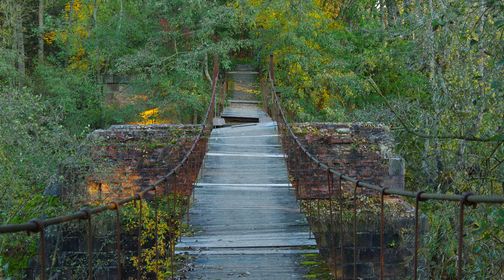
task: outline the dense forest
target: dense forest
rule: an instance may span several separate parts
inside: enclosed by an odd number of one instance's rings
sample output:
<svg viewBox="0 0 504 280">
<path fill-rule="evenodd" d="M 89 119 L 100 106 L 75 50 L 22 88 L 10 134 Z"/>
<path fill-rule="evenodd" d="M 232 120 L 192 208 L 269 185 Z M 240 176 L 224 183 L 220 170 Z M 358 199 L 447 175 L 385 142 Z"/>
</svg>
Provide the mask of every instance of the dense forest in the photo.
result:
<svg viewBox="0 0 504 280">
<path fill-rule="evenodd" d="M 223 70 L 230 69 L 235 62 L 246 61 L 265 70 L 270 53 L 275 57 L 277 81 L 283 104 L 293 122 L 379 122 L 389 126 L 395 136 L 398 153 L 406 159 L 408 189 L 448 193 L 504 194 L 504 2 L 494 0 L 189 0 L 54 0 L 0 0 L 0 224 L 22 222 L 42 214 L 51 215 L 72 207 L 44 194 L 63 164 L 80 164 L 88 160 L 80 150 L 87 134 L 92 130 L 120 123 L 199 123 L 209 99 L 211 57 L 219 55 Z M 478 240 L 468 240 L 468 247 L 474 252 L 471 271 L 488 271 L 489 279 L 502 268 L 504 261 L 504 208 L 479 207 L 472 217 L 471 230 L 479 233 Z M 442 211 L 455 212 L 455 206 L 436 204 L 426 209 L 431 227 L 426 248 L 422 253 L 435 269 L 454 276 L 456 240 L 447 238 L 455 235 L 455 223 Z M 127 88 L 119 93 L 109 93 L 107 84 L 122 80 Z M 19 268 L 0 257 L 0 270 L 9 275 Z"/>
</svg>

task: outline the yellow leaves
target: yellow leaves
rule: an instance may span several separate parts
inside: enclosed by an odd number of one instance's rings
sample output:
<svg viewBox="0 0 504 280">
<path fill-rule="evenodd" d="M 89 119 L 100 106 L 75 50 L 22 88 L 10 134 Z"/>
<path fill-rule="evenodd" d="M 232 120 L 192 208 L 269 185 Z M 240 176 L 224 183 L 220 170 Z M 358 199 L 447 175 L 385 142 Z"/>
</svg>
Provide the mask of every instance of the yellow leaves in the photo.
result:
<svg viewBox="0 0 504 280">
<path fill-rule="evenodd" d="M 75 32 L 79 37 L 83 38 L 87 38 L 89 36 L 89 32 L 87 31 L 85 27 L 81 26 L 77 26 L 75 30 Z"/>
<path fill-rule="evenodd" d="M 81 0 L 72 0 L 74 1 L 69 1 L 65 6 L 65 19 L 68 20 L 72 19 L 73 20 L 76 18 L 81 21 L 86 20 L 89 15 L 90 17 L 90 11 L 93 9 L 90 9 L 91 5 L 87 4 L 83 5 Z"/>
<path fill-rule="evenodd" d="M 292 63 L 289 67 L 289 76 L 294 76 L 298 74 L 303 72 L 302 68 L 300 64 L 296 62 L 297 63 Z"/>
<path fill-rule="evenodd" d="M 344 28 L 342 23 L 338 21 L 334 20 L 331 20 L 328 25 L 329 26 L 327 26 L 329 30 L 343 30 Z"/>
<path fill-rule="evenodd" d="M 267 30 L 272 28 L 278 21 L 278 13 L 274 11 L 271 11 L 268 9 L 258 14 L 255 21 L 257 26 L 260 28 L 266 29 Z"/>
<path fill-rule="evenodd" d="M 65 6 L 65 11 L 68 13 L 72 12 L 77 13 L 81 10 L 82 4 L 80 0 L 75 0 L 68 2 Z M 72 1 L 73 3 L 73 5 L 72 6 Z"/>
<path fill-rule="evenodd" d="M 64 31 L 62 31 L 57 34 L 58 41 L 60 41 L 64 43 L 67 42 L 68 38 L 68 32 Z"/>
<path fill-rule="evenodd" d="M 258 12 L 254 21 L 256 27 L 261 29 L 270 30 L 276 27 L 281 29 L 284 31 L 289 31 L 293 27 L 297 26 L 299 22 L 298 18 L 287 17 L 288 11 L 287 7 L 281 9 L 275 8 L 268 6 L 265 8 L 260 8 Z M 259 7 L 263 4 L 264 0 L 249 0 L 247 3 L 248 6 Z"/>
<path fill-rule="evenodd" d="M 137 122 L 131 122 L 130 124 L 146 125 L 157 124 L 171 123 L 170 119 L 161 118 L 159 114 L 160 113 L 159 108 L 153 108 L 140 113 L 139 117 L 140 116 L 141 120 Z M 146 101 L 148 97 L 142 96 L 144 97 L 140 100 Z"/>
<path fill-rule="evenodd" d="M 288 69 L 288 73 L 291 80 L 296 81 L 295 83 L 297 87 L 298 92 L 304 91 L 305 88 L 308 88 L 312 86 L 312 80 L 310 76 L 302 67 L 298 62 L 295 62 L 290 65 Z"/>
<path fill-rule="evenodd" d="M 336 19 L 340 12 L 341 1 L 332 1 L 314 0 L 315 5 L 318 9 L 309 13 L 308 16 L 315 21 L 314 23 L 315 27 L 324 29 L 324 31 L 331 30 L 341 30 L 344 26 L 339 22 Z"/>
<path fill-rule="evenodd" d="M 66 4 L 65 9 L 66 13 L 65 15 L 65 19 L 72 22 L 71 28 L 70 32 L 76 34 L 78 38 L 83 39 L 88 37 L 89 33 L 87 27 L 89 20 L 92 15 L 93 5 L 89 4 L 82 4 L 81 0 L 73 0 L 73 4 L 71 9 L 71 1 Z"/>
<path fill-rule="evenodd" d="M 44 42 L 48 45 L 53 45 L 56 41 L 65 44 L 70 50 L 71 55 L 69 59 L 69 68 L 73 70 L 87 70 L 89 66 L 89 61 L 86 60 L 87 53 L 84 47 L 84 40 L 90 36 L 89 25 L 89 21 L 93 11 L 94 6 L 89 3 L 85 3 L 81 0 L 67 1 L 64 9 L 65 13 L 64 18 L 71 23 L 68 28 L 55 31 L 55 30 L 44 33 L 43 38 Z"/>
<path fill-rule="evenodd" d="M 51 31 L 43 34 L 43 38 L 44 42 L 48 45 L 51 45 L 56 39 L 57 33 L 55 31 Z"/>
<path fill-rule="evenodd" d="M 248 0 L 248 5 L 252 6 L 253 7 L 258 7 L 262 5 L 264 1 L 265 0 Z"/>
<path fill-rule="evenodd" d="M 321 50 L 321 48 L 319 44 L 313 41 L 309 40 L 305 40 L 305 44 L 312 49 L 317 50 Z"/>
<path fill-rule="evenodd" d="M 171 275 L 171 268 L 172 264 L 170 255 L 175 250 L 175 242 L 181 234 L 182 227 L 181 222 L 178 217 L 180 217 L 180 213 L 184 211 L 186 207 L 182 201 L 186 198 L 183 196 L 175 196 L 168 206 L 162 199 L 158 200 L 158 207 L 157 224 L 156 221 L 155 207 L 154 201 L 151 202 L 143 201 L 142 206 L 142 229 L 140 239 L 142 249 L 140 259 L 137 255 L 129 257 L 135 268 L 142 267 L 142 270 L 146 273 L 157 271 L 156 279 L 168 279 Z M 138 229 L 139 221 L 138 217 L 140 210 L 137 203 L 136 207 L 125 207 L 122 213 L 128 221 L 125 225 L 127 231 L 135 233 Z M 177 206 L 171 205 L 172 202 Z M 157 236 L 157 245 L 155 242 Z"/>
<path fill-rule="evenodd" d="M 318 108 L 321 110 L 327 108 L 329 100 L 330 100 L 330 95 L 329 91 L 327 87 L 323 87 L 320 91 L 320 97 L 317 103 Z"/>
<path fill-rule="evenodd" d="M 321 19 L 324 17 L 318 12 L 316 11 L 312 11 L 308 13 L 308 16 L 314 19 Z"/>
<path fill-rule="evenodd" d="M 83 47 L 79 47 L 76 52 L 70 59 L 70 63 L 69 67 L 70 69 L 74 69 L 87 70 L 88 66 L 88 62 L 84 60 L 86 53 L 84 48 Z"/>
<path fill-rule="evenodd" d="M 159 113 L 159 108 L 155 108 L 153 109 L 147 110 L 141 113 L 140 115 L 143 121 L 147 122 L 151 122 L 154 123 L 156 118 L 158 117 Z"/>
<path fill-rule="evenodd" d="M 272 51 L 279 69 L 285 76 L 279 74 L 278 84 L 291 88 L 298 99 L 310 98 L 309 102 L 322 111 L 327 109 L 334 100 L 350 94 L 355 94 L 349 85 L 335 85 L 334 81 L 335 77 L 341 78 L 344 73 L 339 73 L 331 66 L 335 57 L 327 43 L 333 39 L 332 32 L 343 29 L 343 24 L 336 19 L 341 7 L 341 1 L 335 0 L 330 1 L 322 0 L 309 0 L 302 12 L 295 11 L 288 1 L 276 1 L 270 2 L 263 0 L 248 0 L 239 2 L 252 7 L 256 10 L 255 18 L 257 36 L 267 38 L 263 47 Z M 320 75 L 320 69 L 325 69 L 326 75 Z M 339 91 L 340 97 L 332 97 L 337 94 L 335 87 Z"/>
<path fill-rule="evenodd" d="M 324 17 L 329 19 L 330 18 L 334 19 L 335 18 L 339 15 L 343 1 L 338 1 L 332 0 L 334 1 L 320 0 L 314 0 L 315 5 L 318 7 L 323 14 Z"/>
</svg>

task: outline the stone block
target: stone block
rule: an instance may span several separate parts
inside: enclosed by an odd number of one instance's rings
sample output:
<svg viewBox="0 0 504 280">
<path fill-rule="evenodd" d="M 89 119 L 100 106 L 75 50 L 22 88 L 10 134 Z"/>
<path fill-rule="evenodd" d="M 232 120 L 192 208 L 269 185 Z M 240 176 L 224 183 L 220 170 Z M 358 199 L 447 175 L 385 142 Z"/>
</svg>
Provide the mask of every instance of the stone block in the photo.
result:
<svg viewBox="0 0 504 280">
<path fill-rule="evenodd" d="M 388 171 L 388 172 L 387 176 L 385 176 L 383 181 L 383 185 L 396 189 L 404 189 L 405 185 L 405 163 L 403 159 L 399 157 L 395 157 L 393 158 L 389 158 Z"/>
</svg>

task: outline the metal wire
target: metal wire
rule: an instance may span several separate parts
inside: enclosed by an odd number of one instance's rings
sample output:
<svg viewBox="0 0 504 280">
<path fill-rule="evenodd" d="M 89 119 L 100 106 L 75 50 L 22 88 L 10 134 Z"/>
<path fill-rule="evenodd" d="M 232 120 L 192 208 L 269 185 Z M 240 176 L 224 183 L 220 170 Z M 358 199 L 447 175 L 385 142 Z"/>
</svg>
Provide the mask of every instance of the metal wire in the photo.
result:
<svg viewBox="0 0 504 280">
<path fill-rule="evenodd" d="M 478 203 L 499 204 L 504 204 L 504 196 L 500 195 L 454 194 L 430 193 L 422 191 L 415 192 L 391 188 L 361 181 L 355 178 L 335 170 L 312 154 L 308 150 L 297 137 L 288 121 L 279 99 L 275 85 L 274 62 L 273 55 L 270 55 L 269 62 L 268 76 L 270 85 L 270 94 L 272 95 L 271 110 L 279 128 L 280 134 L 284 148 L 287 146 L 289 150 L 300 151 L 293 157 L 289 157 L 289 161 L 291 162 L 289 171 L 293 173 L 295 181 L 304 180 L 303 175 L 299 179 L 295 176 L 299 176 L 297 169 L 299 158 L 306 158 L 316 166 L 307 171 L 314 177 L 320 169 L 339 177 L 340 191 L 342 191 L 341 185 L 341 181 L 345 181 L 354 184 L 354 205 L 353 209 L 354 213 L 353 227 L 354 251 L 354 268 L 353 277 L 356 278 L 356 207 L 356 198 L 357 188 L 365 189 L 380 192 L 381 203 L 380 220 L 380 279 L 384 279 L 384 256 L 385 252 L 384 239 L 384 228 L 385 224 L 384 209 L 384 196 L 389 195 L 394 195 L 405 198 L 414 198 L 416 202 L 415 215 L 415 244 L 414 267 L 414 279 L 417 279 L 418 262 L 419 238 L 420 231 L 419 226 L 419 206 L 421 201 L 432 200 L 452 202 L 460 202 L 459 218 L 457 262 L 457 279 L 461 279 L 463 270 L 463 248 L 464 242 L 463 238 L 464 226 L 464 207 L 467 205 L 474 205 Z M 313 197 L 312 187 L 307 194 L 303 184 L 297 183 L 296 192 L 299 199 L 320 199 L 320 194 L 314 194 L 318 197 Z M 343 209 L 341 195 L 338 195 L 340 202 L 340 215 Z M 341 240 L 341 251 L 340 256 L 343 260 L 343 240 Z M 331 184 L 327 176 L 327 185 Z M 329 189 L 329 197 L 331 197 L 331 192 Z M 340 223 L 342 223 L 341 216 Z"/>
<path fill-rule="evenodd" d="M 107 204 L 92 208 L 88 208 L 69 214 L 46 219 L 39 219 L 19 224 L 9 224 L 0 226 L 0 234 L 23 232 L 39 232 L 40 236 L 39 249 L 40 275 L 40 279 L 46 280 L 46 252 L 45 229 L 50 226 L 68 223 L 74 221 L 83 220 L 87 220 L 87 247 L 88 269 L 88 279 L 93 279 L 93 221 L 92 216 L 108 211 L 116 210 L 116 216 L 115 220 L 116 228 L 116 252 L 118 277 L 122 280 L 122 261 L 120 240 L 121 238 L 120 211 L 120 207 L 138 200 L 140 201 L 139 218 L 139 229 L 138 252 L 139 262 L 141 262 L 141 248 L 140 239 L 142 223 L 142 214 L 141 199 L 147 194 L 153 191 L 156 192 L 156 187 L 176 177 L 178 172 L 183 171 L 185 175 L 183 185 L 183 195 L 190 195 L 192 191 L 192 186 L 197 177 L 198 171 L 201 165 L 208 142 L 207 138 L 210 134 L 213 127 L 212 122 L 212 118 L 215 111 L 217 87 L 219 68 L 219 59 L 215 55 L 214 63 L 211 98 L 204 118 L 200 126 L 200 130 L 191 145 L 190 149 L 186 152 L 181 160 L 164 176 L 145 189 L 129 197 L 107 203 Z M 157 239 L 157 224 L 158 220 L 156 217 L 156 241 Z M 156 248 L 156 266 L 158 257 L 157 246 Z M 140 269 L 137 276 L 141 276 Z M 171 250 L 173 256 L 173 247 Z M 157 195 L 155 192 L 155 200 Z"/>
</svg>

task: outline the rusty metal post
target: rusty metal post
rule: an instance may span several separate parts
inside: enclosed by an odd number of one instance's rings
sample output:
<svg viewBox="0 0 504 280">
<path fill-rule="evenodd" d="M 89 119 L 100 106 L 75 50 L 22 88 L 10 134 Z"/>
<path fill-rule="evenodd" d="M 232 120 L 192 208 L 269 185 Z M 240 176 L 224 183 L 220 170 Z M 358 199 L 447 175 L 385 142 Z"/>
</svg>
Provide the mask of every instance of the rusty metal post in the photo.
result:
<svg viewBox="0 0 504 280">
<path fill-rule="evenodd" d="M 224 91 L 225 77 L 224 79 L 221 83 L 219 90 L 219 95 L 218 102 L 215 103 L 219 104 L 217 106 L 218 109 L 216 113 L 217 117 L 219 115 L 221 115 L 224 105 Z"/>
<path fill-rule="evenodd" d="M 160 256 L 159 249 L 159 204 L 157 192 L 157 188 L 158 187 L 154 188 L 154 197 L 155 217 L 155 254 L 156 252 L 155 261 L 155 272 L 157 278 L 159 275 L 159 254 Z"/>
<path fill-rule="evenodd" d="M 224 75 L 224 97 L 226 98 L 228 94 L 229 89 L 228 76 L 226 72 Z"/>
<path fill-rule="evenodd" d="M 309 199 L 304 199 L 301 201 L 305 201 L 306 204 L 307 202 L 308 214 L 308 218 L 309 216 L 311 220 L 312 218 L 311 200 Z M 310 222 L 308 223 L 309 229 L 309 234 L 308 239 L 311 239 L 312 229 L 311 223 Z"/>
<path fill-rule="evenodd" d="M 343 226 L 343 213 L 344 209 L 343 204 L 343 196 L 342 179 L 342 175 L 339 175 L 338 183 L 339 187 L 338 195 L 339 205 L 339 213 L 340 233 L 340 250 L 341 270 L 341 279 L 345 278 L 344 277 L 343 272 L 344 266 L 343 268 L 344 258 L 344 236 L 345 232 L 344 230 L 345 226 Z"/>
<path fill-rule="evenodd" d="M 330 168 L 327 168 L 327 172 L 328 190 L 329 202 L 330 218 L 331 224 L 332 224 L 334 220 L 333 213 L 333 205 L 332 201 L 333 193 L 333 183 L 334 185 L 333 179 L 333 175 L 330 170 Z"/>
<path fill-rule="evenodd" d="M 274 55 L 272 54 L 270 54 L 269 59 L 269 77 L 272 82 L 275 83 L 275 79 L 274 64 Z"/>
<path fill-rule="evenodd" d="M 413 278 L 414 280 L 418 279 L 418 260 L 419 240 L 419 236 L 420 232 L 419 225 L 419 214 L 420 202 L 424 200 L 420 197 L 425 192 L 421 191 L 420 191 L 416 193 L 415 204 L 415 243 L 414 254 L 413 263 L 414 261 L 413 270 Z"/>
<path fill-rule="evenodd" d="M 190 222 L 190 214 L 191 200 L 191 196 L 189 195 L 187 195 L 187 201 L 185 206 L 186 210 L 186 223 L 189 224 Z"/>
<path fill-rule="evenodd" d="M 219 70 L 219 59 L 218 55 L 214 55 L 213 60 L 213 65 L 212 86 L 212 98 L 210 102 L 210 112 L 208 122 L 209 127 L 213 127 L 213 117 L 215 116 L 216 102 L 215 103 L 216 95 L 216 91 L 218 78 Z"/>
<path fill-rule="evenodd" d="M 308 192 L 308 198 L 310 198 L 310 200 L 313 196 L 313 190 L 312 185 L 310 179 L 312 174 L 311 173 L 311 165 L 309 161 L 309 159 L 306 160 L 308 160 L 307 167 L 305 172 L 306 172 L 305 176 L 306 188 Z"/>
<path fill-rule="evenodd" d="M 143 220 L 142 208 L 143 208 L 141 195 L 137 194 L 138 205 L 139 209 L 139 213 L 138 220 L 139 222 L 137 230 L 137 254 L 138 262 L 137 275 L 137 279 L 140 280 L 142 275 L 142 268 L 141 243 Z"/>
<path fill-rule="evenodd" d="M 116 213 L 115 222 L 116 227 L 115 232 L 116 251 L 117 257 L 117 267 L 118 279 L 122 279 L 122 261 L 121 240 L 121 228 L 120 211 L 120 207 L 118 203 L 116 202 L 112 202 L 113 205 Z"/>
<path fill-rule="evenodd" d="M 331 246 L 334 246 L 335 242 L 335 223 L 334 218 L 333 203 L 332 198 L 333 200 L 333 185 L 334 183 L 333 178 L 333 173 L 332 175 L 330 168 L 327 168 L 327 175 L 328 193 L 329 207 L 330 215 L 329 230 L 330 234 Z M 337 258 L 334 258 L 335 265 L 337 268 Z M 338 277 L 337 272 L 336 273 L 335 277 L 337 278 Z"/>
<path fill-rule="evenodd" d="M 356 280 L 357 278 L 357 190 L 359 182 L 358 180 L 357 180 L 354 187 L 354 191 L 353 210 L 353 279 Z"/>
<path fill-rule="evenodd" d="M 172 210 L 172 212 L 170 216 L 172 217 L 171 220 L 173 220 L 173 219 L 176 215 L 176 193 L 175 191 L 171 193 L 172 200 L 171 204 Z M 174 182 L 173 186 L 176 186 L 176 182 L 175 184 Z M 173 189 L 175 190 L 176 187 Z"/>
<path fill-rule="evenodd" d="M 382 187 L 382 188 L 380 192 L 380 279 L 383 280 L 384 278 L 384 256 L 385 252 L 384 229 L 385 225 L 384 204 L 384 199 L 385 191 L 389 188 L 387 187 Z"/>
<path fill-rule="evenodd" d="M 92 217 L 91 213 L 89 209 L 82 209 L 81 212 L 82 212 L 86 215 L 85 218 L 88 222 L 87 223 L 87 247 L 88 267 L 88 279 L 91 280 L 93 279 L 93 238 L 92 221 Z"/>
<path fill-rule="evenodd" d="M 465 205 L 468 205 L 468 197 L 474 194 L 470 193 L 464 193 L 463 196 L 460 201 L 459 220 L 458 244 L 458 248 L 457 253 L 458 256 L 457 261 L 457 280 L 461 280 L 462 279 L 463 271 L 463 266 L 464 262 L 463 261 L 464 229 L 464 217 Z"/>
<path fill-rule="evenodd" d="M 277 115 L 279 110 L 276 105 L 276 91 L 274 87 L 275 83 L 276 83 L 275 78 L 274 59 L 274 55 L 270 53 L 269 64 L 269 78 L 273 86 L 271 89 L 271 101 L 272 107 L 271 105 L 272 110 L 271 111 L 272 115 L 274 115 L 274 118 L 278 123 L 281 118 Z"/>
<path fill-rule="evenodd" d="M 40 274 L 40 278 L 41 280 L 45 280 L 47 279 L 46 274 L 46 257 L 45 259 L 46 253 L 45 231 L 45 226 L 43 221 L 42 220 L 34 219 L 29 222 L 35 224 L 36 228 L 37 228 L 35 232 L 38 231 L 39 233 L 39 250 Z"/>
<path fill-rule="evenodd" d="M 295 151 L 296 155 L 296 158 L 295 162 L 296 166 L 295 172 L 296 190 L 296 199 L 299 200 L 300 198 L 301 179 L 300 168 L 300 160 L 299 151 L 299 147 L 297 147 Z"/>
<path fill-rule="evenodd" d="M 175 278 L 175 270 L 174 272 L 175 266 L 174 253 L 175 241 L 176 237 L 175 237 L 170 240 L 170 261 L 171 279 L 174 280 Z"/>
<path fill-rule="evenodd" d="M 320 210 L 320 202 L 322 199 L 322 193 L 320 190 L 321 186 L 321 180 L 319 176 L 313 176 L 311 180 L 311 184 L 312 188 L 316 187 L 317 189 L 317 193 L 315 194 L 315 198 L 317 202 L 317 220 L 319 223 L 322 219 L 322 216 Z M 316 168 L 312 168 L 313 171 L 314 170 Z M 315 172 L 316 175 L 317 174 L 319 172 Z"/>
</svg>

